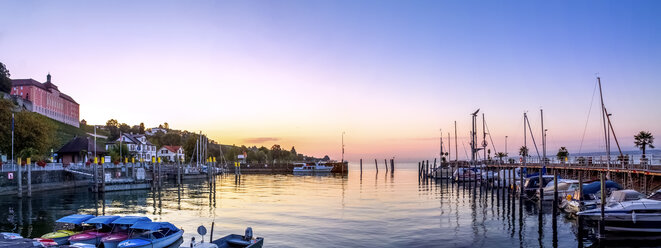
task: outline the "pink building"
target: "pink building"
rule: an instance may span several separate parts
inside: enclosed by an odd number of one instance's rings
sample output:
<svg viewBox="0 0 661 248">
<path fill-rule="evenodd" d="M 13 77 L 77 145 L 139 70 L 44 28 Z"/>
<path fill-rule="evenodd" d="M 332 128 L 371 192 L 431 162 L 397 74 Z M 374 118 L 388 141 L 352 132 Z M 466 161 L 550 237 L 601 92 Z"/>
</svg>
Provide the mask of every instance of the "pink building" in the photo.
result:
<svg viewBox="0 0 661 248">
<path fill-rule="evenodd" d="M 32 111 L 46 116 L 50 118 L 79 128 L 79 104 L 69 96 L 60 92 L 57 86 L 51 82 L 51 75 L 47 74 L 47 81 L 43 84 L 33 79 L 12 79 L 12 84 L 11 95 L 18 96 L 33 103 L 33 107 Z"/>
</svg>

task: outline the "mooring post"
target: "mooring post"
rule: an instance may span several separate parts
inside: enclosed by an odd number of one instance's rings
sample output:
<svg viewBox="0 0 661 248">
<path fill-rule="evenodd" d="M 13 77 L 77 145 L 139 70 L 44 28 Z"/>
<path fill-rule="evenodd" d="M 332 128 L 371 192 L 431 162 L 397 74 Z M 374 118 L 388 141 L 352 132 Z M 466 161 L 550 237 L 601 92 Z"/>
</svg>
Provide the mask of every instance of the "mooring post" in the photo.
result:
<svg viewBox="0 0 661 248">
<path fill-rule="evenodd" d="M 377 159 L 374 160 L 375 162 L 376 173 L 378 174 L 378 164 Z"/>
<path fill-rule="evenodd" d="M 27 166 L 27 197 L 31 197 L 32 195 L 31 177 L 31 163 L 29 163 L 25 166 Z"/>
<path fill-rule="evenodd" d="M 422 163 L 418 162 L 418 176 L 420 180 L 421 174 L 421 164 Z"/>
<path fill-rule="evenodd" d="M 18 183 L 18 198 L 22 198 L 22 194 L 23 190 L 22 185 L 22 169 L 21 160 L 19 157 L 18 161 L 17 172 L 16 178 Z"/>
<path fill-rule="evenodd" d="M 387 159 L 384 159 L 384 162 L 386 173 L 388 173 L 388 166 Z"/>
<path fill-rule="evenodd" d="M 361 169 L 363 169 L 362 162 L 362 157 L 360 160 L 360 174 L 362 175 L 363 170 Z"/>
<path fill-rule="evenodd" d="M 578 190 L 579 194 L 578 196 L 574 195 L 573 197 L 576 199 L 577 198 L 579 202 L 579 206 L 580 205 L 582 204 L 583 196 L 583 184 L 582 171 L 579 170 L 578 173 L 578 179 L 579 183 L 578 185 L 579 189 Z"/>
<path fill-rule="evenodd" d="M 431 169 L 430 165 L 429 160 L 426 160 L 426 177 L 429 177 L 430 173 L 430 167 Z"/>
<path fill-rule="evenodd" d="M 558 181 L 557 170 L 554 169 L 554 195 L 553 204 L 553 208 L 554 218 L 557 211 L 558 201 Z"/>
<path fill-rule="evenodd" d="M 599 235 L 600 237 L 604 237 L 605 233 L 604 234 L 605 214 L 605 202 L 606 194 L 605 189 L 606 191 L 605 182 L 605 175 L 602 171 L 600 174 L 601 194 L 600 204 L 601 203 L 600 209 L 600 213 L 601 215 L 599 227 Z"/>
<path fill-rule="evenodd" d="M 538 187 L 539 197 L 540 205 L 541 207 L 541 202 L 542 202 L 544 197 L 543 192 L 543 185 L 544 187 L 543 180 L 543 170 L 544 169 L 540 168 L 539 173 L 539 178 Z M 542 209 L 540 208 L 540 212 Z"/>
<path fill-rule="evenodd" d="M 435 157 L 434 160 L 432 172 L 432 177 L 435 178 L 436 178 L 437 168 L 437 161 Z"/>
<path fill-rule="evenodd" d="M 394 171 L 394 159 L 392 159 L 390 160 L 391 164 L 391 173 L 395 172 Z"/>
</svg>

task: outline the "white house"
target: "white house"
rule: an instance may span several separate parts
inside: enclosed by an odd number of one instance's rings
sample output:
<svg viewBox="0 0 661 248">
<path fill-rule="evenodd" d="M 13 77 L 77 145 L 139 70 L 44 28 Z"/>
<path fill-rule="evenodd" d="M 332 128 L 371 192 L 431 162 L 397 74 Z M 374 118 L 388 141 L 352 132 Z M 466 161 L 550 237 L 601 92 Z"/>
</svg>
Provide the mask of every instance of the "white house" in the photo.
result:
<svg viewBox="0 0 661 248">
<path fill-rule="evenodd" d="M 161 157 L 163 161 L 178 161 L 176 160 L 181 161 L 184 159 L 184 151 L 183 147 L 179 146 L 163 146 L 163 147 L 159 149 L 157 153 L 159 158 L 160 157 Z"/>
<path fill-rule="evenodd" d="M 153 128 L 151 128 L 145 131 L 145 134 L 152 136 L 159 132 L 161 132 L 165 134 L 167 134 L 167 129 L 163 128 L 155 127 Z"/>
<path fill-rule="evenodd" d="M 134 154 L 138 160 L 142 159 L 143 161 L 147 162 L 151 161 L 151 159 L 156 157 L 157 150 L 155 145 L 148 141 L 145 135 L 137 134 L 129 134 L 123 133 L 117 140 L 110 142 L 106 143 L 106 150 L 111 150 L 115 144 L 125 144 L 128 149 L 128 154 Z"/>
</svg>

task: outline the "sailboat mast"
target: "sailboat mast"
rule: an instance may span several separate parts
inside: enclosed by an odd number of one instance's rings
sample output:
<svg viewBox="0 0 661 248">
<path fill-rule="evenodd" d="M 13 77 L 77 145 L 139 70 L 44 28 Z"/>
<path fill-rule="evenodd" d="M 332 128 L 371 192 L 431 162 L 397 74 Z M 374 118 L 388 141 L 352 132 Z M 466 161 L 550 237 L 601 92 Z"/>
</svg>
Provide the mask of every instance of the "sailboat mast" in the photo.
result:
<svg viewBox="0 0 661 248">
<path fill-rule="evenodd" d="M 442 129 L 439 129 L 440 131 L 440 158 L 439 158 L 442 163 L 443 159 L 442 161 L 443 156 L 443 144 Z"/>
<path fill-rule="evenodd" d="M 607 161 L 607 173 L 610 174 L 610 152 L 609 141 L 607 124 L 606 117 L 606 111 L 604 102 L 603 98 L 602 85 L 601 87 L 600 77 L 597 77 L 599 87 L 601 104 L 602 119 L 604 131 L 604 136 L 606 149 Z"/>
<path fill-rule="evenodd" d="M 458 161 L 458 150 L 457 133 L 457 125 L 455 120 L 454 122 L 455 139 L 455 162 Z"/>
<path fill-rule="evenodd" d="M 483 140 L 482 144 L 484 157 L 484 161 L 488 160 L 487 159 L 487 152 L 486 145 L 487 147 L 486 138 L 486 127 L 484 114 L 484 112 L 482 116 L 483 118 Z"/>
<path fill-rule="evenodd" d="M 544 128 L 544 120 L 543 109 L 540 109 L 541 122 L 542 138 L 542 142 L 543 158 L 542 165 L 544 169 L 542 170 L 545 170 L 546 162 L 546 134 L 545 136 L 546 131 Z"/>
<path fill-rule="evenodd" d="M 524 112 L 524 149 L 525 149 L 523 155 L 522 153 L 523 158 L 522 159 L 524 168 L 527 167 L 527 149 L 528 151 L 527 144 L 527 128 L 526 124 L 527 120 L 527 113 Z"/>
</svg>

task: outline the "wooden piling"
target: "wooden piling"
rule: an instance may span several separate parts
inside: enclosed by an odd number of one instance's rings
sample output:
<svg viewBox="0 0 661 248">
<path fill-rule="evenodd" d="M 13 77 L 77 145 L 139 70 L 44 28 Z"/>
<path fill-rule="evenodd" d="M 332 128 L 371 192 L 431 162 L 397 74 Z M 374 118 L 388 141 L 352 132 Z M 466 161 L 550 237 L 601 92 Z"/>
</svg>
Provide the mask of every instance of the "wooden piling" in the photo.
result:
<svg viewBox="0 0 661 248">
<path fill-rule="evenodd" d="M 605 174 L 602 172 L 600 172 L 600 177 L 601 195 L 600 204 L 601 202 L 600 211 L 600 217 L 601 215 L 599 226 L 599 234 L 601 238 L 605 234 L 604 230 L 605 218 L 605 208 L 606 194 L 605 189 L 606 191 L 605 182 Z"/>
<path fill-rule="evenodd" d="M 558 171 L 554 170 L 554 191 L 553 208 L 553 213 L 556 213 L 558 205 L 558 177 L 557 172 Z M 554 216 L 555 218 L 555 215 Z"/>
<path fill-rule="evenodd" d="M 388 173 L 388 166 L 387 159 L 384 159 L 384 162 L 386 173 Z"/>
<path fill-rule="evenodd" d="M 17 174 L 15 178 L 17 179 L 18 185 L 18 198 L 22 198 L 23 189 L 22 186 L 22 171 L 20 159 L 19 157 L 19 161 L 17 167 Z"/>
<path fill-rule="evenodd" d="M 378 174 L 378 164 L 377 159 L 374 160 L 375 162 L 376 173 Z"/>
<path fill-rule="evenodd" d="M 363 170 L 362 157 L 360 160 L 360 174 L 362 175 Z"/>
<path fill-rule="evenodd" d="M 394 171 L 394 159 L 392 159 L 390 160 L 391 164 L 391 173 L 395 172 Z"/>
<path fill-rule="evenodd" d="M 579 193 L 578 198 L 579 204 L 582 204 L 583 196 L 583 184 L 582 171 L 578 171 L 578 181 L 579 181 L 578 185 L 579 189 L 578 191 Z M 577 198 L 577 196 L 575 195 L 572 197 Z"/>
<path fill-rule="evenodd" d="M 419 180 L 421 176 L 421 164 L 422 163 L 418 162 L 418 176 Z"/>
<path fill-rule="evenodd" d="M 31 197 L 32 195 L 31 171 L 31 164 L 27 164 L 27 197 Z"/>
</svg>

